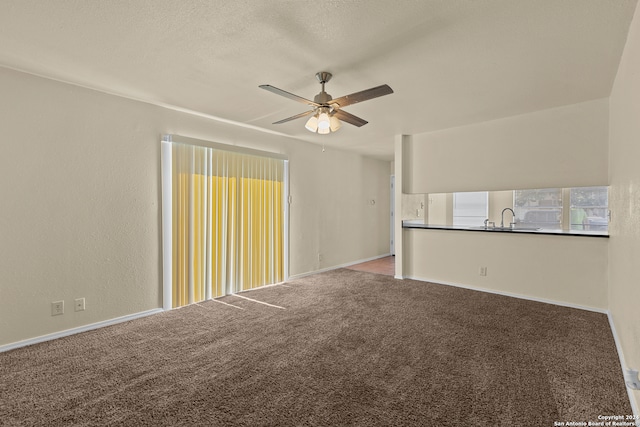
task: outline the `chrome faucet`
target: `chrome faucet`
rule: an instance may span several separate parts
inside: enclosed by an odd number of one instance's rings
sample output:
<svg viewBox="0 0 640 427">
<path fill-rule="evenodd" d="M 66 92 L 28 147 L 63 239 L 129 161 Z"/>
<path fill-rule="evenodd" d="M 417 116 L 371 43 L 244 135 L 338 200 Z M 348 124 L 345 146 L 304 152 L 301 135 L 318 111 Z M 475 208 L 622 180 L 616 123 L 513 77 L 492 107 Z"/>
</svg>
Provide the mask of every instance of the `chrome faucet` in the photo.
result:
<svg viewBox="0 0 640 427">
<path fill-rule="evenodd" d="M 506 208 L 502 210 L 501 217 L 501 228 L 504 228 L 504 212 L 508 210 L 511 211 L 512 215 L 513 215 L 512 220 L 513 221 L 511 224 L 515 225 L 515 212 L 510 208 Z"/>
</svg>

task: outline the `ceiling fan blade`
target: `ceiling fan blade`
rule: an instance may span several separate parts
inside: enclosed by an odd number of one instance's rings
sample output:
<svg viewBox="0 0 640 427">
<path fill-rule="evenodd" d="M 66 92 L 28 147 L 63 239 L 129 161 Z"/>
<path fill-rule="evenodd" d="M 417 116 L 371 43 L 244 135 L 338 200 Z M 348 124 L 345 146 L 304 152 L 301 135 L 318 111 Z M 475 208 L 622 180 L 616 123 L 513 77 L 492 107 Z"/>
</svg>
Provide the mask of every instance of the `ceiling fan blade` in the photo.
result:
<svg viewBox="0 0 640 427">
<path fill-rule="evenodd" d="M 360 127 L 368 123 L 367 121 L 356 116 L 352 114 L 346 112 L 342 110 L 335 110 L 334 116 L 340 120 L 358 127 Z"/>
<path fill-rule="evenodd" d="M 298 102 L 312 106 L 320 106 L 320 104 L 310 100 L 301 97 L 270 85 L 260 85 L 259 87 L 263 89 L 267 90 L 273 93 L 280 95 Z"/>
<path fill-rule="evenodd" d="M 348 95 L 329 101 L 329 104 L 337 104 L 341 108 L 353 104 L 389 94 L 393 93 L 393 91 L 387 84 L 375 87 Z"/>
<path fill-rule="evenodd" d="M 313 114 L 315 110 L 310 110 L 305 112 L 283 119 L 273 123 L 274 124 L 279 124 L 283 123 L 300 118 Z"/>
</svg>

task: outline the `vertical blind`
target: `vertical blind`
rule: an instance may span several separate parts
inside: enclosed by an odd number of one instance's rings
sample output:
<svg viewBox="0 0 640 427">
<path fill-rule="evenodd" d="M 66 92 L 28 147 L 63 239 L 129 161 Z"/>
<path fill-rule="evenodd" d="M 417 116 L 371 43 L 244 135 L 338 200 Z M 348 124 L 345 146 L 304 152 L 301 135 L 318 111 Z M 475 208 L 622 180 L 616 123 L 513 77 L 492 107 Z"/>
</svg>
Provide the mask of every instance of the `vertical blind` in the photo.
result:
<svg viewBox="0 0 640 427">
<path fill-rule="evenodd" d="M 165 307 L 167 296 L 171 299 L 170 307 L 176 307 L 249 289 L 284 280 L 284 160 L 179 143 L 170 143 L 170 150 L 165 150 L 164 155 L 170 155 L 171 238 L 166 240 L 171 244 L 171 261 L 170 286 L 165 285 L 165 294 L 170 290 L 170 295 L 165 295 Z M 170 182 L 165 177 L 164 186 Z"/>
</svg>

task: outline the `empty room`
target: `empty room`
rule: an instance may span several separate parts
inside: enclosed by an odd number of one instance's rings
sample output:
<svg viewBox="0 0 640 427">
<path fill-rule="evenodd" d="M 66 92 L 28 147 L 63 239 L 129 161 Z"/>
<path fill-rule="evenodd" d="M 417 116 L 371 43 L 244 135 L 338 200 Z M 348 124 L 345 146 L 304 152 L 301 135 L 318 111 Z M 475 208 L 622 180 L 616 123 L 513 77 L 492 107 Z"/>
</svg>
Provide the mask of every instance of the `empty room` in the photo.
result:
<svg viewBox="0 0 640 427">
<path fill-rule="evenodd" d="M 0 0 L 0 274 L 0 426 L 640 426 L 640 166 L 640 11 L 635 0 L 297 0 L 189 1 L 167 0 Z"/>
</svg>

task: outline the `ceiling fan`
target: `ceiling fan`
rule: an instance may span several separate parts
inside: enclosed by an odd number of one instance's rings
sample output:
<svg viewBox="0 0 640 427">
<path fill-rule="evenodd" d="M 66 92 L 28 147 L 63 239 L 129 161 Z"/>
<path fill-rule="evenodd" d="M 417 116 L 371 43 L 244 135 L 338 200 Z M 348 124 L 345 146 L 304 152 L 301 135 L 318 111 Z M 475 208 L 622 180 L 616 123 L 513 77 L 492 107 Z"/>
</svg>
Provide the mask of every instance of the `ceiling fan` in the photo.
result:
<svg viewBox="0 0 640 427">
<path fill-rule="evenodd" d="M 368 123 L 367 121 L 341 109 L 346 106 L 393 93 L 393 90 L 386 84 L 334 99 L 329 94 L 325 92 L 325 85 L 332 77 L 331 73 L 324 71 L 316 73 L 316 78 L 322 86 L 321 92 L 315 96 L 313 101 L 307 99 L 285 91 L 270 85 L 260 85 L 259 87 L 274 93 L 313 107 L 311 110 L 275 122 L 272 124 L 279 124 L 311 115 L 305 126 L 305 128 L 312 132 L 322 134 L 326 134 L 337 131 L 341 125 L 341 121 L 360 127 Z"/>
</svg>

